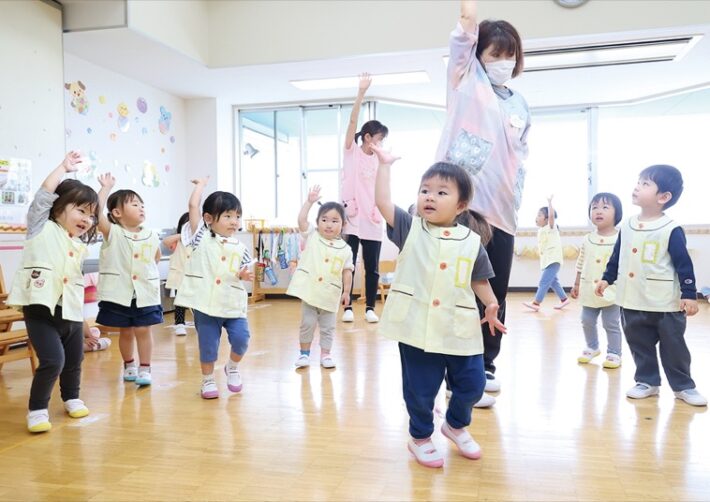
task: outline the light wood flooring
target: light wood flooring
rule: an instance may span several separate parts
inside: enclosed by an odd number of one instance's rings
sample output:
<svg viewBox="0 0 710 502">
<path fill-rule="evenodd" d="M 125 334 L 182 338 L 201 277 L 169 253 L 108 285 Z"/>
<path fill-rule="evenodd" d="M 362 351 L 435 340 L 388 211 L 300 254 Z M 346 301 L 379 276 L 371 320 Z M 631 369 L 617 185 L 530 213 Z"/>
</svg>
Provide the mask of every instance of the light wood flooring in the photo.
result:
<svg viewBox="0 0 710 502">
<path fill-rule="evenodd" d="M 357 305 L 355 324 L 339 324 L 334 351 L 337 369 L 320 369 L 315 346 L 310 369 L 295 371 L 300 310 L 298 301 L 267 299 L 250 308 L 251 346 L 241 366 L 244 388 L 240 394 L 229 393 L 219 364 L 220 399 L 206 401 L 199 398 L 200 374 L 195 331 L 178 338 L 166 327 L 156 328 L 152 387 L 139 389 L 121 381 L 121 363 L 116 336 L 109 351 L 85 354 L 82 395 L 92 415 L 75 421 L 64 414 L 57 391 L 49 404 L 53 430 L 34 436 L 25 430 L 25 416 L 31 376 L 27 361 L 8 362 L 0 371 L 0 500 L 531 500 L 710 500 L 710 413 L 675 400 L 665 381 L 659 397 L 633 402 L 623 395 L 633 383 L 634 366 L 625 344 L 624 364 L 620 370 L 601 369 L 601 357 L 591 365 L 578 365 L 575 358 L 584 345 L 576 303 L 563 311 L 553 311 L 550 296 L 539 313 L 524 312 L 520 303 L 528 295 L 510 294 L 507 335 L 497 364 L 502 387 L 495 408 L 475 411 L 470 430 L 484 450 L 479 461 L 464 460 L 438 430 L 446 404 L 442 390 L 437 402 L 439 411 L 434 441 L 445 453 L 444 469 L 428 469 L 417 465 L 406 449 L 408 419 L 401 395 L 400 365 L 396 345 L 376 335 L 376 326 L 364 322 L 362 305 Z M 710 395 L 710 305 L 702 302 L 700 314 L 690 319 L 686 335 L 693 357 L 692 373 L 700 391 Z M 219 363 L 226 359 L 229 347 L 223 337 Z"/>
</svg>

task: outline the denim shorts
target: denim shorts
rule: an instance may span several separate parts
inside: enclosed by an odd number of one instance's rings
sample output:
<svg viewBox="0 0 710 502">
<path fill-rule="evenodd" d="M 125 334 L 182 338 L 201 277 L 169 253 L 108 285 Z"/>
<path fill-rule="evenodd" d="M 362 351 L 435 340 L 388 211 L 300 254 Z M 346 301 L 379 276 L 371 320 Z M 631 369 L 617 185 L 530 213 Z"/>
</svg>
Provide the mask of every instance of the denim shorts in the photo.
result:
<svg viewBox="0 0 710 502">
<path fill-rule="evenodd" d="M 105 326 L 122 328 L 135 327 L 145 327 L 163 323 L 163 313 L 161 305 L 148 306 L 140 308 L 136 306 L 136 300 L 133 299 L 130 307 L 106 301 L 99 301 L 99 312 L 96 319 L 97 323 Z"/>
<path fill-rule="evenodd" d="M 224 318 L 214 317 L 193 309 L 193 314 L 195 325 L 197 331 L 200 354 L 200 361 L 203 363 L 212 363 L 217 360 L 222 328 L 227 331 L 228 338 L 232 351 L 240 356 L 246 353 L 250 336 L 247 318 Z"/>
</svg>

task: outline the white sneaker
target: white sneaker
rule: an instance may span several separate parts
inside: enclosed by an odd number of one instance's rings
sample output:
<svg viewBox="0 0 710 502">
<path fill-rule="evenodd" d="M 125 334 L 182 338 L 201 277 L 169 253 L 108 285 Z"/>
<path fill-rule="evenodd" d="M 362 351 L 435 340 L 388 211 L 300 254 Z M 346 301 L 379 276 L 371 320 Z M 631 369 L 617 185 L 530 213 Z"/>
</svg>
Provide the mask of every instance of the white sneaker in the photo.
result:
<svg viewBox="0 0 710 502">
<path fill-rule="evenodd" d="M 583 351 L 581 355 L 577 358 L 577 362 L 580 363 L 585 364 L 589 363 L 593 359 L 601 354 L 601 351 L 598 349 L 593 349 L 586 347 Z"/>
<path fill-rule="evenodd" d="M 655 386 L 652 386 L 642 382 L 637 382 L 637 384 L 626 392 L 626 396 L 633 399 L 642 399 L 650 397 L 659 394 L 659 387 Z"/>
<path fill-rule="evenodd" d="M 131 365 L 124 366 L 123 376 L 123 380 L 131 382 L 136 381 L 138 374 L 137 366 L 133 364 L 129 364 Z"/>
<path fill-rule="evenodd" d="M 89 410 L 81 399 L 71 399 L 64 402 L 64 407 L 69 416 L 73 418 L 81 418 L 89 415 Z"/>
<path fill-rule="evenodd" d="M 442 434 L 453 442 L 457 447 L 463 456 L 469 459 L 479 459 L 481 456 L 481 450 L 478 444 L 465 428 L 458 436 L 445 420 L 441 427 Z"/>
<path fill-rule="evenodd" d="M 320 363 L 323 368 L 330 369 L 335 368 L 335 363 L 331 355 L 330 354 L 326 354 L 321 357 Z"/>
<path fill-rule="evenodd" d="M 348 310 L 344 310 L 341 320 L 343 321 L 341 322 L 353 322 L 354 320 L 354 315 L 352 310 L 350 309 L 346 309 Z"/>
<path fill-rule="evenodd" d="M 492 372 L 486 371 L 485 374 L 486 377 L 485 392 L 499 392 L 501 388 L 500 382 L 495 376 Z"/>
<path fill-rule="evenodd" d="M 224 367 L 224 371 L 227 376 L 228 385 L 228 389 L 232 392 L 237 393 L 242 390 L 242 382 L 240 373 L 238 367 L 230 367 L 229 362 Z"/>
<path fill-rule="evenodd" d="M 298 358 L 295 363 L 295 366 L 298 368 L 308 367 L 310 364 L 309 356 L 305 354 L 300 354 Z"/>
<path fill-rule="evenodd" d="M 369 323 L 375 323 L 379 322 L 379 318 L 374 311 L 375 310 L 366 310 L 365 317 L 366 321 Z"/>
<path fill-rule="evenodd" d="M 688 404 L 695 406 L 707 406 L 708 402 L 706 398 L 699 393 L 695 388 L 690 389 L 686 389 L 678 392 L 674 392 L 676 398 L 682 400 Z"/>
<path fill-rule="evenodd" d="M 97 347 L 95 347 L 94 351 L 100 351 L 105 350 L 109 347 L 110 347 L 112 342 L 111 339 L 107 338 L 103 337 L 105 338 L 99 338 Z"/>
<path fill-rule="evenodd" d="M 187 335 L 187 333 L 185 324 L 176 324 L 174 327 L 175 335 L 179 336 L 183 336 Z"/>
<path fill-rule="evenodd" d="M 605 360 L 602 365 L 604 368 L 611 369 L 615 369 L 621 367 L 621 357 L 614 353 L 608 353 Z"/>
<path fill-rule="evenodd" d="M 150 386 L 152 383 L 152 377 L 150 369 L 141 367 L 136 378 L 135 383 L 139 386 Z"/>
<path fill-rule="evenodd" d="M 29 411 L 27 417 L 27 427 L 29 431 L 34 433 L 45 432 L 50 430 L 52 426 L 49 420 L 48 409 L 42 409 L 38 410 Z"/>
<path fill-rule="evenodd" d="M 480 400 L 473 405 L 474 408 L 489 408 L 493 406 L 496 402 L 496 401 L 495 397 L 489 395 L 484 393 Z"/>
<path fill-rule="evenodd" d="M 204 380 L 203 379 L 201 390 L 201 397 L 204 399 L 214 399 L 219 397 L 219 392 L 214 378 L 209 378 Z"/>
</svg>

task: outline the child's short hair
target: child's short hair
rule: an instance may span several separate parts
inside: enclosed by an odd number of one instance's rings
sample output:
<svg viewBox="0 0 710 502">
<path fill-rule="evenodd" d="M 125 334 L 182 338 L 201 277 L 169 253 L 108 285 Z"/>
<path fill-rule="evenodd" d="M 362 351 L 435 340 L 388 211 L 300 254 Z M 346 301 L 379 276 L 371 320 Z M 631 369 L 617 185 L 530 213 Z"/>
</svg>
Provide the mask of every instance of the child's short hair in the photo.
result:
<svg viewBox="0 0 710 502">
<path fill-rule="evenodd" d="M 602 192 L 595 194 L 591 201 L 588 208 L 588 215 L 591 215 L 591 211 L 593 204 L 600 202 L 604 202 L 613 206 L 615 212 L 614 223 L 615 226 L 619 224 L 622 219 L 623 213 L 622 204 L 618 196 L 614 194 L 606 192 Z"/>
<path fill-rule="evenodd" d="M 93 223 L 89 230 L 83 234 L 79 239 L 86 243 L 90 243 L 95 240 L 97 233 L 97 228 L 99 217 L 99 205 L 98 196 L 95 190 L 79 181 L 74 179 L 67 179 L 59 183 L 54 192 L 59 196 L 54 202 L 50 210 L 49 219 L 56 222 L 56 218 L 61 214 L 70 203 L 76 206 L 90 205 L 93 209 Z"/>
<path fill-rule="evenodd" d="M 478 41 L 476 51 L 476 57 L 480 60 L 482 54 L 489 46 L 493 46 L 494 50 L 506 55 L 514 55 L 516 63 L 512 73 L 512 77 L 517 77 L 523 70 L 524 60 L 522 44 L 520 36 L 517 31 L 511 24 L 506 21 L 500 20 L 484 20 L 479 25 Z"/>
<path fill-rule="evenodd" d="M 639 175 L 639 179 L 647 179 L 654 182 L 658 187 L 658 192 L 663 193 L 667 192 L 671 193 L 671 199 L 663 206 L 663 210 L 669 208 L 675 204 L 683 192 L 683 180 L 681 172 L 675 167 L 668 165 L 653 165 L 644 169 Z"/>
<path fill-rule="evenodd" d="M 118 221 L 115 220 L 112 215 L 112 210 L 118 208 L 123 208 L 124 204 L 130 203 L 133 199 L 137 199 L 143 204 L 143 200 L 137 192 L 127 189 L 123 189 L 115 192 L 110 195 L 107 201 L 106 207 L 108 214 L 108 218 L 111 223 L 118 224 Z"/>
<path fill-rule="evenodd" d="M 380 122 L 376 120 L 371 120 L 364 123 L 360 131 L 354 135 L 354 139 L 357 144 L 359 138 L 364 138 L 365 134 L 370 134 L 371 137 L 377 134 L 382 134 L 384 139 L 388 134 L 388 128 Z"/>
<path fill-rule="evenodd" d="M 182 227 L 189 221 L 189 212 L 185 212 L 180 218 L 178 221 L 176 228 L 176 232 L 177 234 L 181 234 Z"/>
<path fill-rule="evenodd" d="M 222 214 L 228 211 L 236 211 L 240 216 L 242 213 L 242 209 L 240 201 L 234 194 L 223 191 L 215 191 L 207 197 L 203 203 L 202 214 L 209 214 L 216 220 L 218 220 Z"/>
<path fill-rule="evenodd" d="M 345 223 L 345 214 L 344 207 L 339 202 L 330 201 L 321 204 L 318 210 L 316 220 L 320 220 L 321 216 L 331 210 L 336 210 L 341 218 L 341 222 Z"/>
<path fill-rule="evenodd" d="M 540 214 L 541 212 L 545 218 L 545 219 L 549 219 L 549 210 L 547 206 L 544 206 L 539 209 Z M 557 212 L 558 211 L 554 210 L 554 215 L 555 219 L 558 217 Z"/>
<path fill-rule="evenodd" d="M 429 167 L 420 180 L 420 185 L 430 178 L 437 177 L 449 181 L 453 181 L 457 186 L 459 193 L 459 203 L 464 202 L 467 207 L 473 197 L 474 190 L 468 173 L 461 167 L 451 163 L 445 162 L 438 162 Z"/>
</svg>

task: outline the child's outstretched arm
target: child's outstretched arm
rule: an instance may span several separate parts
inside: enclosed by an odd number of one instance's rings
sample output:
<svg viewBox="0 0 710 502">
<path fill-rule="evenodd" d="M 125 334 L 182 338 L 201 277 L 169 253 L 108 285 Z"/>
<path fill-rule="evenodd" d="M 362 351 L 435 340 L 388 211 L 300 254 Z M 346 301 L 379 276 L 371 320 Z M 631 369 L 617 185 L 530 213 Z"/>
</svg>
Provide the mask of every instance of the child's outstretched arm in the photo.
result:
<svg viewBox="0 0 710 502">
<path fill-rule="evenodd" d="M 299 230 L 302 232 L 306 232 L 308 229 L 308 220 L 307 222 L 308 215 L 313 204 L 317 202 L 321 198 L 320 193 L 321 186 L 315 185 L 310 188 L 307 199 L 301 209 L 299 213 L 298 220 Z"/>
<path fill-rule="evenodd" d="M 359 75 L 359 80 L 358 93 L 352 109 L 345 138 L 345 148 L 350 149 L 354 141 L 357 128 L 358 119 L 360 110 L 364 96 L 371 83 L 372 79 L 368 73 L 363 73 Z"/>
<path fill-rule="evenodd" d="M 488 280 L 486 278 L 481 280 L 475 280 L 471 283 L 473 291 L 480 300 L 485 306 L 484 319 L 481 320 L 481 324 L 488 323 L 492 336 L 496 336 L 495 330 L 496 329 L 502 333 L 506 333 L 507 329 L 503 323 L 499 320 L 497 316 L 499 309 L 499 305 Z"/>
<path fill-rule="evenodd" d="M 201 208 L 201 200 L 204 189 L 209 180 L 209 176 L 201 178 L 190 180 L 195 186 L 190 196 L 188 204 L 189 222 L 191 230 L 191 234 L 194 234 L 197 230 L 201 217 L 202 219 Z"/>
<path fill-rule="evenodd" d="M 547 197 L 548 203 L 548 220 L 549 228 L 554 229 L 555 227 L 555 214 L 552 202 L 553 195 L 551 195 Z"/>
<path fill-rule="evenodd" d="M 379 165 L 376 177 L 375 192 L 375 201 L 378 209 L 389 226 L 393 228 L 394 224 L 395 207 L 391 199 L 390 174 L 390 165 L 400 158 L 392 155 L 391 153 L 387 152 L 376 146 L 371 146 L 372 150 L 376 153 L 379 161 Z"/>
<path fill-rule="evenodd" d="M 181 234 L 171 234 L 173 235 L 166 236 L 162 241 L 163 244 L 169 249 L 173 251 L 174 251 L 177 245 L 181 238 Z"/>
<path fill-rule="evenodd" d="M 477 24 L 477 2 L 474 0 L 462 0 L 460 8 L 460 22 L 464 30 L 469 33 L 473 33 L 475 31 Z"/>
<path fill-rule="evenodd" d="M 104 240 L 107 240 L 110 232 L 110 221 L 109 221 L 105 210 L 108 197 L 115 184 L 115 177 L 112 176 L 110 172 L 99 175 L 98 180 L 101 187 L 98 193 L 99 205 L 99 214 L 98 229 L 104 237 Z"/>
<path fill-rule="evenodd" d="M 65 174 L 70 172 L 74 172 L 78 170 L 78 166 L 82 161 L 81 154 L 77 151 L 69 151 L 66 155 L 62 163 L 55 168 L 47 177 L 42 184 L 42 188 L 49 193 L 54 193 L 57 187 L 62 180 Z"/>
</svg>

